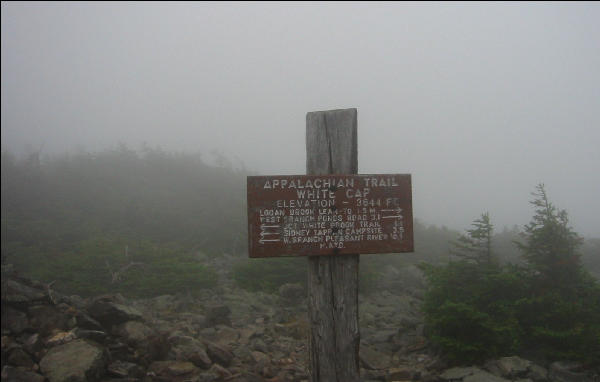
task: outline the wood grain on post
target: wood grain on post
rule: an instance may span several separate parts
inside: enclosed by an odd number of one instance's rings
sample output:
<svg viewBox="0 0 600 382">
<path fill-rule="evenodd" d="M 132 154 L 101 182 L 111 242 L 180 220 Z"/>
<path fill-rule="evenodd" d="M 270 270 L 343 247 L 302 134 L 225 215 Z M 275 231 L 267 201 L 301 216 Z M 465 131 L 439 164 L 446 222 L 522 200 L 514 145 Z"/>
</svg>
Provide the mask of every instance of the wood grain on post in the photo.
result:
<svg viewBox="0 0 600 382">
<path fill-rule="evenodd" d="M 358 281 L 359 255 L 332 255 L 330 256 L 309 256 L 308 261 L 308 272 L 309 316 L 311 328 L 309 345 L 310 369 L 310 382 L 352 382 L 359 381 L 359 348 L 360 336 L 358 322 Z M 344 174 L 357 174 L 357 109 L 338 110 L 311 112 L 307 114 L 306 146 L 307 154 L 307 175 Z"/>
</svg>

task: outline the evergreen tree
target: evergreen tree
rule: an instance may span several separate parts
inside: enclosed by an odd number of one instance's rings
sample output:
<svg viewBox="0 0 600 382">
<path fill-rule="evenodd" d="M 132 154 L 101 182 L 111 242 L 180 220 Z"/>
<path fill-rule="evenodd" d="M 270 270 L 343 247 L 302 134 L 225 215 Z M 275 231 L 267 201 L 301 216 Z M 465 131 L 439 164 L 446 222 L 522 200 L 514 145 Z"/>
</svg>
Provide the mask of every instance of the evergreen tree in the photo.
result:
<svg viewBox="0 0 600 382">
<path fill-rule="evenodd" d="M 522 235 L 525 241 L 516 243 L 540 287 L 542 292 L 559 287 L 562 291 L 567 291 L 579 281 L 581 268 L 580 255 L 578 250 L 584 240 L 568 225 L 568 218 L 565 210 L 558 210 L 549 200 L 543 184 L 536 186 L 537 192 L 531 193 L 535 198 L 531 203 L 535 208 L 535 214 L 529 224 L 524 227 L 525 231 Z"/>
<path fill-rule="evenodd" d="M 472 223 L 473 228 L 466 231 L 467 233 L 459 236 L 458 240 L 451 243 L 455 247 L 449 251 L 450 253 L 462 259 L 474 262 L 481 265 L 490 265 L 496 262 L 492 253 L 491 241 L 493 230 L 493 226 L 490 221 L 489 213 L 485 212 L 481 216 Z"/>
</svg>

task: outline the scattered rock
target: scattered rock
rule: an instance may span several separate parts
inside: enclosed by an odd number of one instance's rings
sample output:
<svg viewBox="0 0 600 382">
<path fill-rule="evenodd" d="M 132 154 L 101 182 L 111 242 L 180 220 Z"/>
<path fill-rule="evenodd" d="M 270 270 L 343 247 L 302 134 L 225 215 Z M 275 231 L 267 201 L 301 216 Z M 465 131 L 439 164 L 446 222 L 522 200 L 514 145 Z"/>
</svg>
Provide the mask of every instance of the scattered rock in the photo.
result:
<svg viewBox="0 0 600 382">
<path fill-rule="evenodd" d="M 106 374 L 105 382 L 265 382 L 307 382 L 307 339 L 310 326 L 301 302 L 305 293 L 298 284 L 286 284 L 274 295 L 241 291 L 230 285 L 212 293 L 169 295 L 127 303 L 121 295 L 107 295 L 85 300 L 75 296 L 68 298 L 52 291 L 52 299 L 45 285 L 18 279 L 12 285 L 3 273 L 2 308 L 2 381 L 48 382 L 65 381 L 98 381 Z M 362 381 L 483 382 L 553 382 L 594 381 L 578 363 L 553 363 L 549 371 L 520 357 L 507 357 L 487 362 L 484 370 L 476 367 L 451 368 L 442 372 L 447 365 L 431 351 L 423 332 L 423 320 L 419 307 L 422 302 L 413 295 L 379 291 L 367 296 L 360 296 L 362 333 L 360 360 Z M 408 281 L 398 281 L 418 289 L 420 270 Z"/>
</svg>

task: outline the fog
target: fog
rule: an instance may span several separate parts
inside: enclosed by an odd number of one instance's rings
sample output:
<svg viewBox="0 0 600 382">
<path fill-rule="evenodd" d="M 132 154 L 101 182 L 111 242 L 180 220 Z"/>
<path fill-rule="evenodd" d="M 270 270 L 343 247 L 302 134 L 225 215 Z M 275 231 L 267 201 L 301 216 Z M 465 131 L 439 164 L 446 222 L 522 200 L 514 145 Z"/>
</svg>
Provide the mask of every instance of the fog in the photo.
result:
<svg viewBox="0 0 600 382">
<path fill-rule="evenodd" d="M 305 115 L 310 111 L 353 107 L 358 109 L 359 173 L 412 173 L 414 216 L 428 223 L 463 229 L 486 210 L 497 228 L 528 223 L 533 213 L 529 201 L 537 183 L 544 182 L 552 202 L 568 211 L 574 230 L 588 236 L 600 237 L 600 50 L 600 5 L 595 3 L 516 3 L 468 4 L 354 3 L 348 4 L 272 3 L 1 3 L 1 149 L 19 153 L 41 151 L 42 155 L 81 150 L 102 150 L 123 143 L 135 148 L 144 144 L 169 150 L 201 152 L 209 161 L 214 151 L 262 175 L 305 173 Z"/>
</svg>

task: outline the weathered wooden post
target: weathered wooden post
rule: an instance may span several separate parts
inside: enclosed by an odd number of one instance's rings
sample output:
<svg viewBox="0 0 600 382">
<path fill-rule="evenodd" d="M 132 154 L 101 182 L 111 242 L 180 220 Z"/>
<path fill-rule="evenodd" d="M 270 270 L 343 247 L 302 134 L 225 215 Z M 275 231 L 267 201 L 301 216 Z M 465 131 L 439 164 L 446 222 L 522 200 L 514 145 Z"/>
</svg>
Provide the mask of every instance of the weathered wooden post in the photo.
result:
<svg viewBox="0 0 600 382">
<path fill-rule="evenodd" d="M 351 382 L 359 380 L 359 350 L 360 336 L 358 318 L 358 284 L 359 254 L 330 256 L 308 256 L 308 309 L 311 328 L 309 345 L 310 377 L 312 382 Z M 358 169 L 357 150 L 357 109 L 352 109 L 309 112 L 306 118 L 306 146 L 307 160 L 306 171 L 307 175 L 343 174 L 356 174 Z"/>
<path fill-rule="evenodd" d="M 311 382 L 353 382 L 359 380 L 358 272 L 359 266 L 359 254 L 374 253 L 413 252 L 413 242 L 411 176 L 407 174 L 391 174 L 357 175 L 357 109 L 308 112 L 306 132 L 307 175 L 249 176 L 247 181 L 249 257 L 308 256 L 309 317 L 311 328 L 309 343 L 310 374 Z"/>
</svg>

